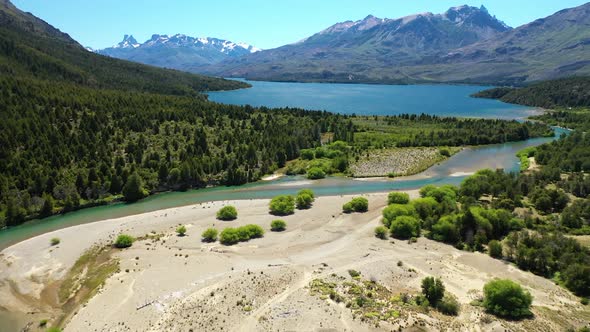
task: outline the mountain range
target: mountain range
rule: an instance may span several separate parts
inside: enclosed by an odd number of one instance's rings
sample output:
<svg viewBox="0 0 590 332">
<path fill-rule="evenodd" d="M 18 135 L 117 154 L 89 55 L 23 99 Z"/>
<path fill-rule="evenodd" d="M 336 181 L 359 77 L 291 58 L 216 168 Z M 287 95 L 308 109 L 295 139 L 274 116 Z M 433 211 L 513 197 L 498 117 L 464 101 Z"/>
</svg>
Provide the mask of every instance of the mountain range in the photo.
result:
<svg viewBox="0 0 590 332">
<path fill-rule="evenodd" d="M 203 38 L 198 38 L 192 37 L 182 34 L 178 34 L 171 36 L 154 34 L 150 39 L 143 43 L 138 43 L 136 39 L 131 35 L 125 35 L 122 41 L 113 47 L 97 50 L 97 53 L 113 57 L 161 67 L 170 68 L 192 72 L 199 72 L 203 66 L 215 64 L 229 58 L 234 58 L 260 51 L 258 48 L 244 43 L 236 43 L 221 39 L 207 37 Z"/>
<path fill-rule="evenodd" d="M 235 58 L 229 59 L 202 69 L 202 73 L 226 77 L 240 77 L 257 80 L 389 83 L 410 83 L 441 82 L 495 84 L 524 84 L 528 82 L 565 76 L 590 74 L 590 3 L 578 7 L 559 11 L 553 15 L 513 29 L 491 15 L 485 7 L 478 8 L 467 6 L 454 7 L 442 14 L 423 13 L 396 19 L 385 19 L 369 16 L 362 20 L 341 22 L 296 43 Z"/>
</svg>

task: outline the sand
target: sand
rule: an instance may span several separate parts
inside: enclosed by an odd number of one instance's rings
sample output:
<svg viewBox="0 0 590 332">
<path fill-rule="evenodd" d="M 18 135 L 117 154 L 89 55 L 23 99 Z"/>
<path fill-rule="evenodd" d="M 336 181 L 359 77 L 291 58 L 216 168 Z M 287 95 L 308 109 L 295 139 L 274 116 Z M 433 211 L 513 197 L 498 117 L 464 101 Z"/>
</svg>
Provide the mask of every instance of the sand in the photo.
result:
<svg viewBox="0 0 590 332">
<path fill-rule="evenodd" d="M 341 214 L 341 207 L 351 196 L 319 197 L 311 208 L 283 218 L 288 224 L 285 232 L 270 232 L 269 222 L 278 218 L 268 214 L 268 200 L 248 200 L 204 203 L 71 227 L 36 237 L 3 250 L 0 255 L 0 307 L 37 322 L 39 317 L 56 315 L 57 309 L 38 301 L 51 282 L 62 277 L 85 250 L 96 244 L 107 245 L 122 231 L 137 237 L 153 232 L 165 234 L 161 241 L 146 240 L 137 242 L 129 249 L 115 251 L 114 257 L 120 260 L 120 272 L 110 277 L 100 291 L 76 312 L 66 326 L 65 331 L 305 331 L 353 331 L 407 329 L 439 330 L 443 328 L 467 331 L 490 331 L 503 330 L 530 331 L 563 330 L 563 318 L 568 324 L 581 325 L 579 315 L 588 313 L 570 293 L 546 279 L 519 270 L 508 263 L 492 259 L 485 254 L 460 251 L 450 246 L 423 238 L 412 244 L 398 240 L 378 240 L 372 232 L 380 223 L 382 209 L 386 203 L 386 194 L 369 194 L 370 211 L 362 214 Z M 395 324 L 372 325 L 353 318 L 351 310 L 340 304 L 310 295 L 309 285 L 312 280 L 340 276 L 347 278 L 349 269 L 359 270 L 364 278 L 373 280 L 395 293 L 419 293 L 421 278 L 431 275 L 442 277 L 448 291 L 456 296 L 463 307 L 459 318 L 407 311 Z M 521 322 L 508 322 L 491 317 L 469 303 L 480 295 L 485 282 L 498 277 L 512 279 L 524 285 L 534 296 L 535 319 Z M 201 242 L 200 235 L 208 226 L 222 229 L 252 223 L 260 225 L 267 231 L 264 237 L 232 246 Z M 216 210 L 227 204 L 235 205 L 240 215 L 236 221 L 224 222 L 215 219 Z M 174 230 L 180 224 L 187 226 L 187 236 L 177 237 Z M 50 247 L 49 240 L 58 236 L 62 241 L 57 247 Z M 411 191 L 411 197 L 418 197 L 418 191 Z M 26 312 L 42 312 L 27 316 Z"/>
</svg>

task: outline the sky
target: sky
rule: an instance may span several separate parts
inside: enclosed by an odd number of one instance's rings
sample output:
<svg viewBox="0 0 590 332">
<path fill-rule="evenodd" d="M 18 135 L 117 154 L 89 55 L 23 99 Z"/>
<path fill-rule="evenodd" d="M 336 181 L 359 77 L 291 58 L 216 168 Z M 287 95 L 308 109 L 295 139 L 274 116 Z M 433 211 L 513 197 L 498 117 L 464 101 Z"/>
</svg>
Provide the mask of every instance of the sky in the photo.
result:
<svg viewBox="0 0 590 332">
<path fill-rule="evenodd" d="M 153 34 L 175 34 L 180 33 L 195 37 L 214 37 L 237 42 L 245 42 L 263 49 L 274 48 L 301 40 L 338 22 L 362 19 L 370 14 L 383 18 L 396 18 L 422 12 L 442 13 L 451 7 L 465 4 L 478 7 L 484 4 L 490 13 L 511 26 L 516 27 L 550 15 L 562 9 L 583 5 L 588 0 L 450 0 L 262 0 L 64 0 L 11 0 L 19 9 L 30 12 L 70 35 L 83 45 L 98 49 L 112 46 L 121 41 L 124 34 L 131 34 L 140 42 L 146 41 Z"/>
</svg>

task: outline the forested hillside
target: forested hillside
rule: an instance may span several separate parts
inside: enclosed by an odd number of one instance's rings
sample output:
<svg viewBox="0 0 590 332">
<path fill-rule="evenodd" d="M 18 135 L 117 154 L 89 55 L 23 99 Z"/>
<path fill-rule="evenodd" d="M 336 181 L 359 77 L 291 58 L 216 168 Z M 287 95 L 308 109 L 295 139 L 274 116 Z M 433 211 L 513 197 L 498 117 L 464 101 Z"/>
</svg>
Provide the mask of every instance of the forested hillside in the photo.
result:
<svg viewBox="0 0 590 332">
<path fill-rule="evenodd" d="M 510 88 L 504 87 L 491 89 L 482 91 L 473 95 L 473 97 L 499 99 L 505 102 L 509 103 L 548 108 L 563 107 L 590 107 L 590 77 L 574 77 L 540 82 L 524 88 Z"/>
</svg>

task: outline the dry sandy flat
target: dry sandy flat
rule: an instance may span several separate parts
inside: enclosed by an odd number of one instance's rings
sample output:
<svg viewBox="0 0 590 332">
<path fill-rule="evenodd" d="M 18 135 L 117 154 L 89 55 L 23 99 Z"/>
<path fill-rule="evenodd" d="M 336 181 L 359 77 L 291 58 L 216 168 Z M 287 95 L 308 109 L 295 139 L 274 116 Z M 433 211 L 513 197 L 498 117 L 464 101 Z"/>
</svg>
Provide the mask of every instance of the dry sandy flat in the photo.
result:
<svg viewBox="0 0 590 332">
<path fill-rule="evenodd" d="M 80 255 L 94 244 L 109 244 L 121 231 L 140 237 L 152 231 L 165 234 L 160 241 L 146 240 L 136 242 L 131 248 L 115 252 L 121 268 L 88 303 L 78 310 L 66 326 L 65 331 L 352 331 L 378 330 L 541 331 L 564 330 L 568 324 L 581 325 L 580 316 L 589 314 L 570 293 L 546 279 L 521 271 L 510 265 L 482 254 L 459 251 L 450 246 L 421 238 L 414 244 L 396 240 L 380 240 L 374 237 L 373 229 L 380 224 L 381 209 L 386 205 L 386 194 L 369 194 L 370 211 L 363 214 L 341 214 L 341 207 L 351 196 L 319 197 L 312 208 L 283 218 L 289 226 L 281 233 L 270 232 L 269 223 L 276 218 L 268 214 L 268 200 L 249 200 L 200 204 L 67 228 L 31 239 L 4 250 L 0 259 L 0 306 L 15 312 L 52 311 L 48 304 L 44 309 L 30 299 L 38 298 L 48 283 L 62 277 Z M 358 270 L 364 278 L 376 281 L 394 293 L 419 293 L 421 278 L 431 275 L 442 277 L 448 291 L 458 297 L 462 307 L 460 317 L 452 318 L 433 312 L 427 315 L 417 312 L 404 313 L 398 321 L 377 326 L 363 322 L 345 306 L 310 294 L 309 285 L 315 279 L 341 277 L 350 279 L 349 269 Z M 468 304 L 480 295 L 483 284 L 496 277 L 510 278 L 524 285 L 534 296 L 535 319 L 518 322 L 508 322 L 485 315 L 481 309 Z M 260 224 L 267 232 L 264 237 L 232 246 L 200 242 L 201 232 L 211 226 L 222 229 L 251 223 Z M 224 222 L 215 219 L 215 212 L 226 203 L 236 206 L 240 215 L 236 221 Z M 187 236 L 177 237 L 174 231 L 178 224 L 187 225 Z M 58 247 L 49 247 L 49 239 L 58 236 L 62 241 Z"/>
</svg>

